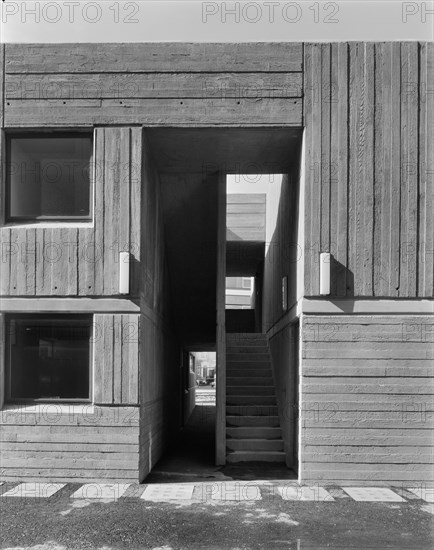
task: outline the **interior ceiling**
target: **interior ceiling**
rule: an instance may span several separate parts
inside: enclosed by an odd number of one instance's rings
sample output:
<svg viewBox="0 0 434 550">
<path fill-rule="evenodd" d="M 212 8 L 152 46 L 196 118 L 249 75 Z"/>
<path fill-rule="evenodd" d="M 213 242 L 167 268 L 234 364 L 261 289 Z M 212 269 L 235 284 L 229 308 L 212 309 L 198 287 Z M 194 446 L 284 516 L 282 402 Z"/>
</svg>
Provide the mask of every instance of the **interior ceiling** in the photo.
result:
<svg viewBox="0 0 434 550">
<path fill-rule="evenodd" d="M 228 173 L 262 174 L 285 173 L 296 161 L 301 140 L 301 129 L 293 128 L 154 128 L 145 130 L 149 140 L 151 152 L 158 171 L 162 173 L 210 173 L 221 171 Z"/>
<path fill-rule="evenodd" d="M 159 173 L 162 195 L 167 260 L 171 284 L 171 294 L 172 306 L 178 337 L 183 345 L 190 350 L 215 350 L 216 320 L 217 222 L 217 172 L 236 173 L 285 173 L 298 162 L 301 139 L 301 130 L 292 128 L 157 128 L 145 130 L 154 165 Z M 241 251 L 234 243 L 228 247 L 228 262 L 229 274 L 237 275 L 240 271 L 245 275 L 254 274 L 263 255 L 263 243 L 251 243 Z"/>
</svg>

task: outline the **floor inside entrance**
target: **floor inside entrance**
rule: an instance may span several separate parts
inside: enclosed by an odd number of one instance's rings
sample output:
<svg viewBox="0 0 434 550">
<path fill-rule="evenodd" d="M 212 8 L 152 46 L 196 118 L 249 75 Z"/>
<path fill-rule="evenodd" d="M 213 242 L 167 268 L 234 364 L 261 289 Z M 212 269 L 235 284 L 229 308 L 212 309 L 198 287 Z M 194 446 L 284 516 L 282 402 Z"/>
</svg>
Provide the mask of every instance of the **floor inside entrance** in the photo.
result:
<svg viewBox="0 0 434 550">
<path fill-rule="evenodd" d="M 214 465 L 215 445 L 215 389 L 207 386 L 196 388 L 196 406 L 188 422 L 181 432 L 178 439 L 157 464 L 146 479 L 144 483 L 175 483 L 217 480 L 269 480 L 273 479 L 286 480 L 297 480 L 297 475 L 282 464 L 246 462 L 221 466 Z"/>
</svg>

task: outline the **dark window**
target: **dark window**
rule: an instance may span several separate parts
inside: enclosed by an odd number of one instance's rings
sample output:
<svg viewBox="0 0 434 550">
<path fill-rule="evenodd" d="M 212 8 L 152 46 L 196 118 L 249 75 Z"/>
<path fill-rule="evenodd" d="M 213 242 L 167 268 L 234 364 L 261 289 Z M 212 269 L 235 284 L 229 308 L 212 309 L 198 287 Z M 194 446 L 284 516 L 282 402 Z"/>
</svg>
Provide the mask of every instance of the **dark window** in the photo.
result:
<svg viewBox="0 0 434 550">
<path fill-rule="evenodd" d="M 92 136 L 87 134 L 28 134 L 19 136 L 9 135 L 7 142 L 7 188 L 8 206 L 7 217 L 9 221 L 22 220 L 62 220 L 75 219 L 88 220 L 91 216 L 91 169 L 93 145 Z"/>
<path fill-rule="evenodd" d="M 34 315 L 7 317 L 7 399 L 12 400 L 90 400 L 90 368 L 92 321 L 92 316 L 68 315 Z"/>
</svg>

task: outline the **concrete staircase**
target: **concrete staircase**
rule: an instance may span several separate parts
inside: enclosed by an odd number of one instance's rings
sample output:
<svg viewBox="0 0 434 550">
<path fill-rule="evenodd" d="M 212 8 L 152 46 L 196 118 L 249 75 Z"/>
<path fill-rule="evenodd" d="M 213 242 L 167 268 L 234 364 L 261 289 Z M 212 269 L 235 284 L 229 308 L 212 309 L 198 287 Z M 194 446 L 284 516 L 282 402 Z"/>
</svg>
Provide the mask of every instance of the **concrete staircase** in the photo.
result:
<svg viewBox="0 0 434 550">
<path fill-rule="evenodd" d="M 257 461 L 272 462 L 285 462 L 285 455 L 279 420 L 271 367 L 271 359 L 265 334 L 256 333 L 242 334 L 228 333 L 226 340 L 226 456 L 227 462 Z"/>
</svg>

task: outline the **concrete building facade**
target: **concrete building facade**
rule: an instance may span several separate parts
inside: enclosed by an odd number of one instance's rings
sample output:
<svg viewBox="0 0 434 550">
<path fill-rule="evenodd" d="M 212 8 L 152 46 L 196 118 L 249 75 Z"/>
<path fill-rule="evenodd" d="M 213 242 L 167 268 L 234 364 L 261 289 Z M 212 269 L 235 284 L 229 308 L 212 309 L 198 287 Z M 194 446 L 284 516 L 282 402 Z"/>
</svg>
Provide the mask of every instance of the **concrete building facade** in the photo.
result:
<svg viewBox="0 0 434 550">
<path fill-rule="evenodd" d="M 269 416 L 259 405 L 247 418 L 262 416 L 262 427 L 278 429 L 284 461 L 305 483 L 378 484 L 432 481 L 434 235 L 433 224 L 433 43 L 374 43 L 185 44 L 9 44 L 0 46 L 1 256 L 0 340 L 1 474 L 2 480 L 144 480 L 194 407 L 194 373 L 190 373 L 189 352 L 217 350 L 216 462 L 222 464 L 231 459 L 235 429 L 243 442 L 255 433 L 244 424 L 229 424 L 228 417 L 243 416 L 239 409 L 227 412 L 234 382 L 234 341 L 241 350 L 252 344 L 246 330 L 226 335 L 225 276 L 261 274 L 257 282 L 255 329 L 269 355 L 277 409 Z M 225 175 L 238 172 L 284 174 L 274 193 L 278 212 L 265 249 L 253 234 L 234 242 L 227 238 Z M 320 281 L 330 273 L 330 291 L 321 294 Z M 331 253 L 329 265 L 320 264 L 320 253 Z"/>
</svg>

